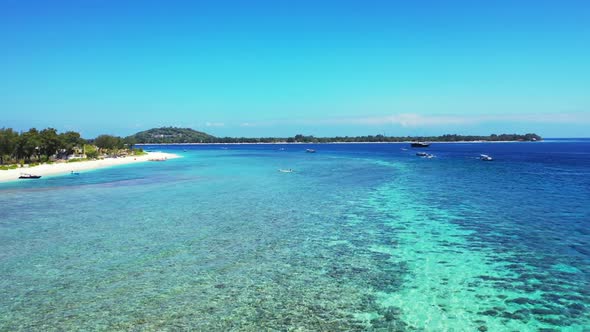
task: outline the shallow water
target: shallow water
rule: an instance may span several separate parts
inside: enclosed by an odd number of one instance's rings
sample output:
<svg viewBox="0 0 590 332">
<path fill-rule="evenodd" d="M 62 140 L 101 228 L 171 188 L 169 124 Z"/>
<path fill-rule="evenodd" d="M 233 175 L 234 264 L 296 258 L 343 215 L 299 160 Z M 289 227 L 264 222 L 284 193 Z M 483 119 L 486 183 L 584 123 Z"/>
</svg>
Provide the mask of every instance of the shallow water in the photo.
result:
<svg viewBox="0 0 590 332">
<path fill-rule="evenodd" d="M 74 176 L 47 177 L 37 181 L 0 184 L 0 331 L 125 330 L 254 330 L 513 331 L 586 331 L 590 325 L 590 141 L 550 141 L 541 143 L 433 144 L 428 150 L 438 157 L 431 159 L 418 158 L 402 144 L 349 144 L 315 145 L 316 154 L 303 153 L 307 145 L 259 145 L 147 147 L 153 150 L 167 150 L 184 155 L 181 159 L 101 169 Z M 485 163 L 476 159 L 479 153 L 488 153 L 497 160 Z M 278 168 L 293 168 L 293 173 L 279 173 Z"/>
</svg>

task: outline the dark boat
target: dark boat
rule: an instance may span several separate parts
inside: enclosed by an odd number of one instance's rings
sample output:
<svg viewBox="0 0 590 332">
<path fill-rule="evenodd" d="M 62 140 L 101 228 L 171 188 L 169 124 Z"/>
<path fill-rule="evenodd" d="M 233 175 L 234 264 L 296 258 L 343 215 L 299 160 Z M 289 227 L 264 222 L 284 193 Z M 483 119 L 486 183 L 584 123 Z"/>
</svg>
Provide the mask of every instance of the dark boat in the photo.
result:
<svg viewBox="0 0 590 332">
<path fill-rule="evenodd" d="M 23 173 L 19 176 L 19 179 L 38 179 L 42 177 L 38 175 L 35 175 Z"/>
<path fill-rule="evenodd" d="M 430 146 L 430 144 L 429 143 L 419 142 L 413 142 L 412 144 L 411 142 L 411 147 L 414 148 L 425 148 Z"/>
<path fill-rule="evenodd" d="M 306 152 L 309 153 L 314 153 L 317 151 L 313 149 L 306 149 Z"/>
</svg>

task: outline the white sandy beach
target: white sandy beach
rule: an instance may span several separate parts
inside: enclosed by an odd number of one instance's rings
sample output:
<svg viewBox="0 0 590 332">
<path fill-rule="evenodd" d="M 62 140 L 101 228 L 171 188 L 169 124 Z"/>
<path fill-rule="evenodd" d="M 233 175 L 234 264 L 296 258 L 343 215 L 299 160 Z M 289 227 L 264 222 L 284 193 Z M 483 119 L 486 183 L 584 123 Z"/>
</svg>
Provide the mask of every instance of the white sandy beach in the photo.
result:
<svg viewBox="0 0 590 332">
<path fill-rule="evenodd" d="M 17 181 L 22 172 L 42 176 L 67 174 L 73 171 L 77 172 L 82 171 L 119 165 L 135 163 L 146 162 L 152 159 L 172 159 L 181 157 L 175 154 L 160 152 L 149 152 L 145 155 L 139 156 L 132 156 L 116 158 L 107 158 L 98 160 L 84 161 L 69 163 L 62 163 L 44 164 L 32 167 L 25 167 L 7 170 L 0 170 L 0 182 Z"/>
</svg>

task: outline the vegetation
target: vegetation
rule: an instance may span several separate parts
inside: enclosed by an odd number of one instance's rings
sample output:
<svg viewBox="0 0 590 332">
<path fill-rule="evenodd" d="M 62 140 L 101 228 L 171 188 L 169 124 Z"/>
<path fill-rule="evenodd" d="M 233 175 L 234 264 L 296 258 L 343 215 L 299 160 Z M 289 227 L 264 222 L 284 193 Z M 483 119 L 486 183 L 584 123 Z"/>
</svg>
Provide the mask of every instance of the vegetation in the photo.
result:
<svg viewBox="0 0 590 332">
<path fill-rule="evenodd" d="M 139 148 L 136 148 L 132 149 L 132 151 L 133 155 L 138 156 L 145 155 L 148 153 L 143 150 L 144 149 Z"/>
<path fill-rule="evenodd" d="M 73 163 L 85 161 L 92 160 L 92 158 L 77 158 L 73 159 L 70 159 L 66 162 L 70 163 Z"/>
<path fill-rule="evenodd" d="M 535 134 L 503 134 L 499 135 L 493 134 L 488 136 L 452 135 L 418 137 L 404 136 L 400 137 L 379 135 L 359 136 L 318 137 L 301 135 L 286 138 L 276 137 L 249 138 L 217 137 L 187 128 L 162 127 L 143 131 L 125 138 L 109 135 L 101 135 L 93 139 L 87 140 L 82 138 L 79 133 L 72 131 L 59 133 L 53 128 L 47 128 L 40 131 L 33 127 L 25 132 L 17 132 L 10 128 L 0 128 L 0 165 L 13 164 L 34 164 L 67 159 L 72 155 L 78 155 L 77 161 L 82 158 L 93 159 L 106 155 L 116 156 L 132 154 L 137 155 L 146 154 L 140 149 L 135 149 L 134 145 L 140 143 L 148 144 L 161 143 L 167 144 L 174 143 L 315 143 L 342 142 L 393 142 L 416 141 L 452 142 L 461 141 L 535 141 L 543 139 Z"/>
<path fill-rule="evenodd" d="M 527 134 L 523 135 L 515 134 L 504 134 L 498 135 L 494 134 L 487 136 L 460 135 L 424 136 L 387 136 L 381 135 L 357 136 L 319 137 L 299 135 L 285 138 L 277 137 L 248 138 L 244 137 L 216 137 L 190 129 L 167 127 L 162 128 L 156 128 L 141 132 L 131 136 L 137 143 L 148 144 L 191 143 L 296 143 L 318 143 L 341 142 L 347 143 L 360 142 L 395 142 L 418 141 L 452 142 L 463 141 L 532 141 L 541 140 L 542 138 L 535 134 Z"/>
<path fill-rule="evenodd" d="M 98 157 L 99 155 L 98 148 L 93 145 L 87 144 L 86 143 L 83 147 L 84 153 L 88 159 L 94 159 Z"/>
<path fill-rule="evenodd" d="M 126 138 L 126 140 L 139 143 L 162 143 L 166 144 L 175 143 L 215 143 L 218 139 L 214 136 L 188 128 L 163 127 L 161 128 L 156 128 L 140 132 Z"/>
<path fill-rule="evenodd" d="M 4 170 L 15 169 L 19 167 L 16 165 L 8 165 L 4 166 L 5 165 L 1 166 L 0 165 L 0 170 Z"/>
<path fill-rule="evenodd" d="M 95 159 L 102 155 L 144 154 L 143 150 L 133 148 L 137 141 L 132 137 L 125 138 L 109 135 L 101 135 L 94 139 L 89 140 L 83 139 L 79 133 L 72 131 L 59 133 L 53 128 L 47 128 L 40 131 L 33 127 L 25 132 L 17 132 L 10 128 L 0 128 L 0 165 L 10 164 L 15 166 L 2 166 L 2 170 L 16 167 L 16 164 L 25 164 L 33 165 L 44 162 L 49 163 L 60 159 L 64 160 L 73 155 L 77 155 L 76 161 L 85 160 L 80 158 Z"/>
</svg>

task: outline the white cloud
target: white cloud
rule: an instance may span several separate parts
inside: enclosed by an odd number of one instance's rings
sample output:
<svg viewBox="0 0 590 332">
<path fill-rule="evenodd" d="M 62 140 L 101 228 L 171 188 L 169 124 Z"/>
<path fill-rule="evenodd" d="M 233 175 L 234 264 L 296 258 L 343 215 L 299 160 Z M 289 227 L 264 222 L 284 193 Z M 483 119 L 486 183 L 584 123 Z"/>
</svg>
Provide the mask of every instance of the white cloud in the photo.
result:
<svg viewBox="0 0 590 332">
<path fill-rule="evenodd" d="M 237 123 L 231 123 L 226 126 L 232 127 L 237 126 L 246 128 L 249 127 L 269 127 L 286 125 L 317 126 L 342 126 L 346 125 L 359 126 L 384 126 L 388 125 L 409 128 L 447 126 L 458 126 L 473 125 L 497 122 L 520 123 L 590 124 L 590 113 L 576 112 L 578 113 L 551 113 L 507 114 L 481 115 L 456 115 L 451 114 L 443 115 L 426 115 L 414 113 L 401 113 L 377 116 L 345 117 L 340 118 L 336 117 L 309 119 L 282 119 L 262 121 L 252 121 Z M 218 122 L 206 122 L 206 127 L 225 127 L 226 123 Z"/>
<path fill-rule="evenodd" d="M 524 114 L 518 115 L 510 114 L 488 115 L 424 115 L 412 113 L 403 113 L 383 116 L 363 117 L 341 118 L 323 119 L 315 121 L 309 121 L 309 123 L 329 125 L 329 124 L 338 125 L 399 125 L 405 127 L 422 127 L 448 125 L 455 125 L 476 124 L 490 122 L 519 122 L 542 123 L 556 123 L 571 124 L 590 123 L 590 113 L 557 113 L 535 114 Z"/>
</svg>

